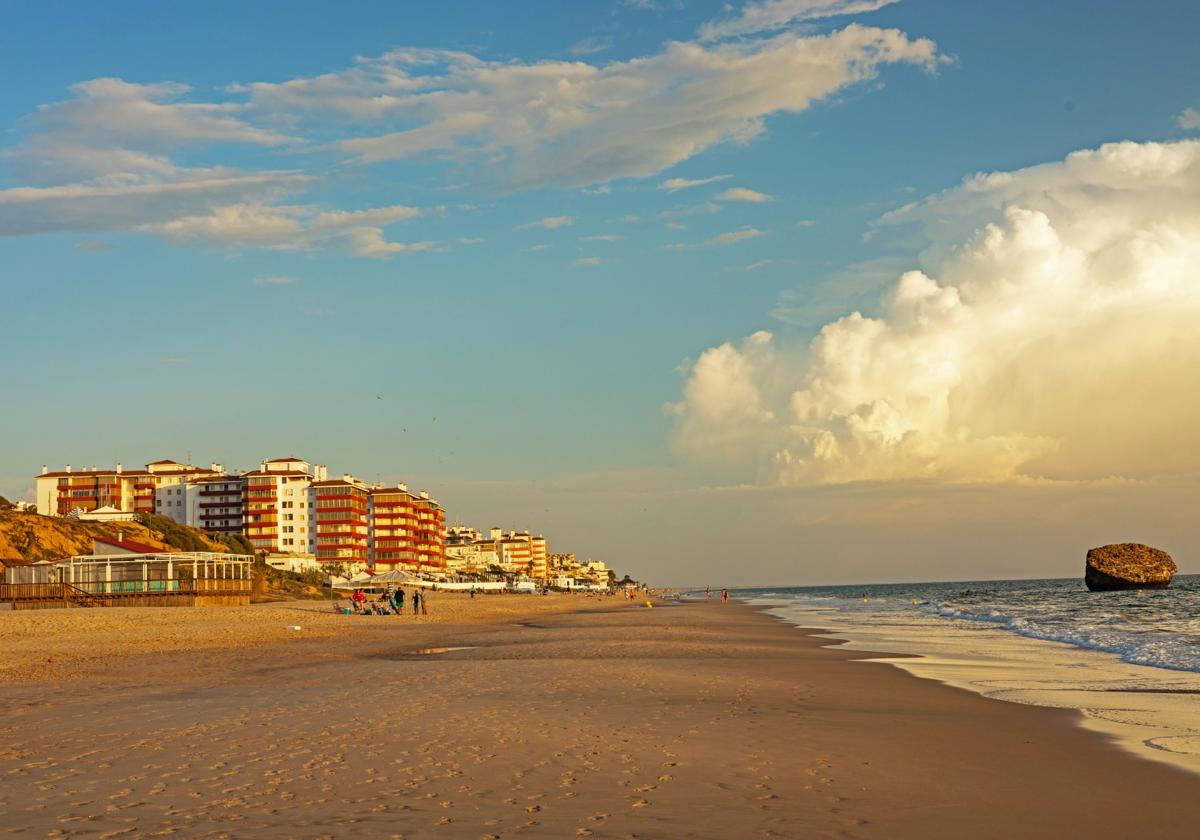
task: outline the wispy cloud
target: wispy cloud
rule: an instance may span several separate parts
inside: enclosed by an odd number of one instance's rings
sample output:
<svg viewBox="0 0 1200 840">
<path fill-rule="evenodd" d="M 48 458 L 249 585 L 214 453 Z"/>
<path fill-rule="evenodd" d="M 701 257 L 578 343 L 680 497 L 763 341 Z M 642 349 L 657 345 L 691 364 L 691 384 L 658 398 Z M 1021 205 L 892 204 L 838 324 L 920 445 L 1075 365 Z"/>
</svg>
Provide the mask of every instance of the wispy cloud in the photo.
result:
<svg viewBox="0 0 1200 840">
<path fill-rule="evenodd" d="M 726 246 L 736 244 L 751 239 L 763 236 L 764 232 L 756 228 L 750 227 L 746 227 L 740 229 L 723 233 L 706 240 L 704 244 L 710 246 Z"/>
<path fill-rule="evenodd" d="M 577 42 L 569 47 L 568 51 L 571 55 L 578 56 L 585 56 L 606 51 L 612 48 L 613 44 L 613 39 L 608 36 L 591 36 Z"/>
<path fill-rule="evenodd" d="M 116 246 L 109 242 L 102 240 L 89 240 L 75 244 L 74 250 L 81 253 L 95 253 L 115 250 Z"/>
<path fill-rule="evenodd" d="M 607 195 L 612 193 L 612 186 L 605 184 L 592 188 L 585 188 L 581 190 L 584 194 L 593 196 L 600 195 Z"/>
<path fill-rule="evenodd" d="M 457 242 L 462 245 L 468 246 L 480 244 L 486 241 L 482 238 L 474 237 L 458 237 Z"/>
<path fill-rule="evenodd" d="M 671 178 L 663 181 L 658 184 L 658 189 L 670 192 L 675 192 L 680 190 L 692 188 L 718 182 L 729 179 L 733 176 L 729 174 L 724 174 L 701 179 Z"/>
<path fill-rule="evenodd" d="M 295 278 L 285 275 L 265 275 L 257 277 L 252 280 L 253 285 L 260 286 L 278 286 L 289 285 L 295 283 Z"/>
<path fill-rule="evenodd" d="M 728 201 L 758 203 L 764 203 L 774 201 L 774 197 L 764 193 L 749 189 L 740 187 L 736 187 L 725 190 L 714 198 L 719 201 Z"/>
<path fill-rule="evenodd" d="M 572 263 L 572 266 L 581 267 L 587 267 L 600 265 L 604 261 L 599 257 L 592 256 L 575 259 Z"/>
<path fill-rule="evenodd" d="M 1181 129 L 1188 130 L 1196 130 L 1200 129 L 1200 112 L 1197 108 L 1189 107 L 1179 114 L 1177 121 Z"/>
<path fill-rule="evenodd" d="M 816 220 L 810 219 L 805 219 L 797 222 L 797 226 L 805 228 L 809 228 L 814 226 L 817 224 Z"/>
<path fill-rule="evenodd" d="M 530 246 L 520 249 L 524 252 L 529 253 L 536 253 L 544 251 L 549 247 L 544 244 L 537 244 Z"/>
<path fill-rule="evenodd" d="M 600 235 L 595 235 L 580 237 L 580 241 L 612 242 L 620 240 L 624 238 L 622 235 L 614 234 L 602 234 Z"/>
<path fill-rule="evenodd" d="M 757 261 L 745 266 L 743 269 L 746 272 L 751 272 L 768 266 L 772 264 L 774 260 L 767 259 Z"/>
<path fill-rule="evenodd" d="M 142 228 L 174 241 L 219 244 L 240 247 L 258 247 L 281 251 L 310 250 L 335 246 L 344 248 L 354 257 L 386 258 L 394 254 L 428 250 L 434 246 L 432 242 L 397 242 L 386 240 L 383 227 L 422 215 L 420 209 L 399 205 L 355 211 L 330 211 L 313 214 L 311 208 L 295 206 L 267 206 L 255 204 L 240 204 L 216 208 L 207 214 L 183 217 L 159 224 Z"/>
<path fill-rule="evenodd" d="M 662 211 L 658 214 L 659 218 L 668 219 L 682 218 L 691 216 L 718 213 L 722 208 L 719 204 L 712 202 L 708 202 L 701 204 L 684 206 Z"/>
<path fill-rule="evenodd" d="M 892 30 L 853 26 L 827 34 L 799 32 L 713 44 L 671 41 L 656 51 L 618 61 L 535 59 L 527 62 L 493 61 L 455 50 L 403 48 L 356 60 L 347 68 L 286 81 L 234 83 L 211 95 L 174 82 L 140 84 L 110 77 L 79 82 L 61 101 L 46 103 L 16 125 L 16 143 L 3 150 L 13 187 L 0 190 L 0 237 L 53 232 L 139 231 L 181 242 L 200 242 L 232 248 L 342 248 L 357 256 L 379 257 L 434 248 L 431 242 L 391 242 L 378 223 L 358 223 L 349 215 L 379 210 L 331 209 L 292 199 L 321 180 L 326 161 L 366 165 L 420 156 L 455 169 L 455 180 L 502 192 L 539 187 L 593 187 L 620 178 L 649 178 L 718 145 L 746 142 L 766 131 L 772 115 L 800 112 L 850 86 L 872 81 L 889 63 L 934 67 L 940 56 L 934 43 Z M 255 161 L 282 155 L 290 168 L 243 170 L 229 164 L 232 146 L 253 147 Z M 671 192 L 721 180 L 726 176 L 699 179 L 671 178 L 660 185 Z M 825 3 L 820 14 L 855 5 Z M 598 39 L 578 45 L 585 51 L 605 45 Z M 334 226 L 325 216 L 340 213 L 348 217 Z M 323 155 L 299 157 L 297 151 L 321 151 Z"/>
<path fill-rule="evenodd" d="M 516 230 L 545 229 L 550 230 L 573 225 L 576 221 L 574 217 L 570 216 L 554 216 L 547 217 L 518 226 Z"/>
<path fill-rule="evenodd" d="M 700 38 L 705 41 L 752 34 L 780 29 L 801 21 L 871 12 L 900 0 L 760 0 L 744 5 L 737 17 L 719 21 L 710 21 L 702 26 L 699 33 Z"/>
</svg>

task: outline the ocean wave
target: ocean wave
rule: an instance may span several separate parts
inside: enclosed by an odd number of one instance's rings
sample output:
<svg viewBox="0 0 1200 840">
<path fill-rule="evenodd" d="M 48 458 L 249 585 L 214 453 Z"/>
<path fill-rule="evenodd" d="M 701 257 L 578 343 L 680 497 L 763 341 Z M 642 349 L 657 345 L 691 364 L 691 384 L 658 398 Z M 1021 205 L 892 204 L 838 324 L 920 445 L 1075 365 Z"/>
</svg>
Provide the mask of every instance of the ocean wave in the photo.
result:
<svg viewBox="0 0 1200 840">
<path fill-rule="evenodd" d="M 1089 593 L 1079 579 L 898 584 L 782 588 L 741 591 L 740 596 L 756 600 L 785 601 L 827 612 L 832 608 L 855 625 L 889 620 L 909 625 L 918 614 L 922 621 L 962 621 L 984 623 L 1021 636 L 1114 654 L 1127 663 L 1179 671 L 1200 672 L 1200 576 L 1180 575 L 1170 590 L 1117 593 Z"/>
<path fill-rule="evenodd" d="M 1200 672 L 1200 639 L 1170 629 L 1134 630 L 1114 626 L 1116 620 L 1111 618 L 1102 623 L 1072 624 L 1052 619 L 1038 619 L 989 610 L 983 611 L 938 605 L 924 611 L 938 618 L 990 623 L 1025 637 L 1068 644 L 1076 647 L 1115 654 L 1128 663 L 1181 671 Z"/>
</svg>

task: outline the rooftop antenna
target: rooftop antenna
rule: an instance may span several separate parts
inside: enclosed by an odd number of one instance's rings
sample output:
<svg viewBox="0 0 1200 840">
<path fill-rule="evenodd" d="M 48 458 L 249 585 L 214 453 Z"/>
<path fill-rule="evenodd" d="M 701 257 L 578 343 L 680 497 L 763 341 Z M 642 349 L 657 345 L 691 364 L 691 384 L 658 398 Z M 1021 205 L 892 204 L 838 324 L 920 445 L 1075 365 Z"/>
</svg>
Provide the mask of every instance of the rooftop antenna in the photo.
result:
<svg viewBox="0 0 1200 840">
<path fill-rule="evenodd" d="M 191 466 L 192 462 L 192 455 L 190 450 L 188 450 L 187 453 L 187 465 Z"/>
</svg>

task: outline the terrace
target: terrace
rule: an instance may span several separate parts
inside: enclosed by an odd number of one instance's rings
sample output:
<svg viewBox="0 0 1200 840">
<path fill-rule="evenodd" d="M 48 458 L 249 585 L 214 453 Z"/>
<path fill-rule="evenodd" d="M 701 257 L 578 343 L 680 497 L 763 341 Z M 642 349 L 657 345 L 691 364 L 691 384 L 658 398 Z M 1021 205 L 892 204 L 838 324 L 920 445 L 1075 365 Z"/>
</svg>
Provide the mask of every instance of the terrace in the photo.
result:
<svg viewBox="0 0 1200 840">
<path fill-rule="evenodd" d="M 248 605 L 253 581 L 251 556 L 210 552 L 181 552 L 148 554 L 75 556 L 61 562 L 9 567 L 0 586 L 0 608 L 25 609 L 60 607 Z"/>
</svg>

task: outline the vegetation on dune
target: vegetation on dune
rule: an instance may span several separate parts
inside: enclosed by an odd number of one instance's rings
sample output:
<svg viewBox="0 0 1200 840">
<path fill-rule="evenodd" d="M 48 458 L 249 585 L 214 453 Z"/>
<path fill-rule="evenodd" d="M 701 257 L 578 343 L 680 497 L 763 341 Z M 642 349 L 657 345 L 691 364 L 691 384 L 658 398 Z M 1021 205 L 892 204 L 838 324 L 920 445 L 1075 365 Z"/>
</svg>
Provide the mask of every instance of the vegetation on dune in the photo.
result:
<svg viewBox="0 0 1200 840">
<path fill-rule="evenodd" d="M 136 521 L 157 535 L 157 539 L 166 545 L 182 551 L 227 551 L 228 546 L 201 530 L 178 523 L 167 517 L 155 514 L 138 513 Z"/>
<path fill-rule="evenodd" d="M 247 538 L 241 534 L 231 534 L 218 537 L 220 542 L 226 546 L 233 553 L 247 555 L 255 555 L 255 549 Z"/>
<path fill-rule="evenodd" d="M 331 569 L 321 569 L 298 573 L 275 568 L 257 560 L 254 565 L 254 587 L 251 601 L 255 603 L 278 600 L 299 599 L 321 599 L 329 596 L 328 589 L 323 587 Z"/>
<path fill-rule="evenodd" d="M 30 563 L 44 560 L 57 561 L 73 555 L 92 553 L 94 537 L 131 539 L 165 551 L 186 550 L 249 553 L 253 551 L 239 551 L 231 544 L 197 529 L 181 525 L 163 516 L 139 515 L 139 521 L 107 523 L 82 521 L 65 517 L 45 516 L 0 505 L 0 563 Z"/>
</svg>

